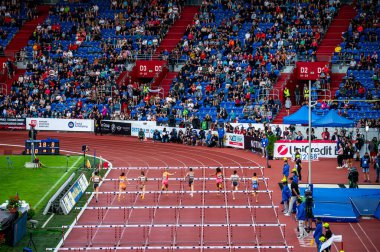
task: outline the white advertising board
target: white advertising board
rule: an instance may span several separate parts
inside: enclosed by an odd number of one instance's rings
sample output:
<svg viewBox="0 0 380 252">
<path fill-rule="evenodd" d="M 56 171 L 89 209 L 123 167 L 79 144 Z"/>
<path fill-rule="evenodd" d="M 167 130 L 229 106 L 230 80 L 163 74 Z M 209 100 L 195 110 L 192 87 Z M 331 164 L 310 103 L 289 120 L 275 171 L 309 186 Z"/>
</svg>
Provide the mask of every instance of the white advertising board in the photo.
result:
<svg viewBox="0 0 380 252">
<path fill-rule="evenodd" d="M 81 174 L 77 180 L 70 188 L 60 200 L 60 205 L 64 213 L 64 214 L 68 214 L 79 200 L 88 187 L 89 183 L 86 178 L 85 174 Z"/>
<path fill-rule="evenodd" d="M 308 145 L 308 141 L 297 141 L 293 142 L 283 141 L 277 141 L 274 146 L 274 158 L 281 158 L 285 157 L 290 158 L 294 155 L 297 149 L 299 149 L 301 153 L 308 153 L 309 146 Z M 319 158 L 336 158 L 337 156 L 336 151 L 336 146 L 338 145 L 334 142 L 326 141 L 321 141 L 315 142 L 313 141 L 311 145 L 311 154 Z"/>
<path fill-rule="evenodd" d="M 225 146 L 230 147 L 242 149 L 244 149 L 244 135 L 238 134 L 226 133 L 225 136 Z"/>
<path fill-rule="evenodd" d="M 85 132 L 93 132 L 94 130 L 94 120 L 84 119 L 65 119 L 43 118 L 27 118 L 26 121 L 27 129 L 29 129 L 29 124 L 33 124 L 37 126 L 35 128 L 36 130 L 45 131 L 62 131 Z"/>
</svg>

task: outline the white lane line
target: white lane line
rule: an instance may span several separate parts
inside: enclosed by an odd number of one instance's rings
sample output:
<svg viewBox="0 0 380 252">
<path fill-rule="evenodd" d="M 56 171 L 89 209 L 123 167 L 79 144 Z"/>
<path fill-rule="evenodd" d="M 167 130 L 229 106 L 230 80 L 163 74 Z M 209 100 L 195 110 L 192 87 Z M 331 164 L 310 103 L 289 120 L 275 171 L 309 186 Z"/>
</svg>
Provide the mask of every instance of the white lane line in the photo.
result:
<svg viewBox="0 0 380 252">
<path fill-rule="evenodd" d="M 56 187 L 66 176 L 69 173 L 66 173 L 62 175 L 58 181 L 50 188 L 48 192 L 46 192 L 44 196 L 40 199 L 34 207 L 34 208 L 38 208 L 41 203 L 45 200 L 45 198 L 49 196 L 49 195 Z M 75 167 L 82 158 L 83 157 L 78 157 L 78 158 L 70 167 L 68 171 L 69 172 Z"/>
<path fill-rule="evenodd" d="M 45 222 L 42 227 L 43 228 L 45 228 L 48 223 L 53 217 L 55 214 L 54 213 L 52 214 L 51 215 Z"/>
<path fill-rule="evenodd" d="M 357 237 L 363 245 L 367 252 L 371 252 L 370 251 L 365 244 L 359 235 L 356 231 L 354 227 L 353 227 L 351 223 L 349 223 L 350 226 L 352 230 L 353 230 Z"/>
<path fill-rule="evenodd" d="M 367 234 L 360 224 L 361 223 L 357 223 L 357 224 L 362 231 L 365 235 L 371 244 L 375 249 L 377 252 L 379 252 L 379 251 L 372 241 L 371 239 Z"/>
</svg>

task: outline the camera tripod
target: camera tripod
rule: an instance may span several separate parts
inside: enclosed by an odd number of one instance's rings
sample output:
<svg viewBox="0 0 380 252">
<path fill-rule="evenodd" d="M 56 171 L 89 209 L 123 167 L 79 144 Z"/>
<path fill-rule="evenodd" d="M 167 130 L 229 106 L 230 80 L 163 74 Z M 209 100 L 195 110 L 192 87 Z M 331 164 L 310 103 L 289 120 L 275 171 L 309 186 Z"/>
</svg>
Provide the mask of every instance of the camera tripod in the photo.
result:
<svg viewBox="0 0 380 252">
<path fill-rule="evenodd" d="M 32 237 L 32 233 L 30 233 L 29 241 L 27 247 L 32 248 L 32 245 L 34 250 L 33 251 L 37 252 L 37 250 L 34 242 Z"/>
</svg>

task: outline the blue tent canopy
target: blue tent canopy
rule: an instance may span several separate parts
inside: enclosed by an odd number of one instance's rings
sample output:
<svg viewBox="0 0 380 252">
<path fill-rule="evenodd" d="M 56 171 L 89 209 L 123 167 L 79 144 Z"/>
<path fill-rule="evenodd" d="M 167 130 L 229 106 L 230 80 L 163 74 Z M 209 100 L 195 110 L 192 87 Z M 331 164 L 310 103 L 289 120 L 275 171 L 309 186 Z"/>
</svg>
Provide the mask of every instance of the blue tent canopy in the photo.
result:
<svg viewBox="0 0 380 252">
<path fill-rule="evenodd" d="M 348 119 L 341 116 L 334 110 L 330 110 L 327 114 L 314 123 L 313 125 L 317 127 L 350 127 L 354 125 L 354 121 Z"/>
<path fill-rule="evenodd" d="M 308 110 L 308 106 L 302 106 L 298 111 L 290 115 L 283 118 L 283 123 L 286 124 L 307 124 L 309 123 L 308 116 L 309 115 Z M 312 114 L 312 123 L 313 127 L 315 125 L 315 121 L 320 119 L 320 116 L 316 115 L 313 111 Z"/>
</svg>

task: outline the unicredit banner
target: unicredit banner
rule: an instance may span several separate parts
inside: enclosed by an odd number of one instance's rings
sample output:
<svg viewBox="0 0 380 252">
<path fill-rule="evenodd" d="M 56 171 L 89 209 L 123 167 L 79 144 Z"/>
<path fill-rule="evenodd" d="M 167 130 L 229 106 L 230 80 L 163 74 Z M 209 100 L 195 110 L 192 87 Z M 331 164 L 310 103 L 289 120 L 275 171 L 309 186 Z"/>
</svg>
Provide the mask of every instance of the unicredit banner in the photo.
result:
<svg viewBox="0 0 380 252">
<path fill-rule="evenodd" d="M 274 146 L 274 158 L 281 158 L 286 157 L 291 158 L 295 153 L 298 148 L 300 153 L 308 153 L 309 149 L 308 140 L 304 141 L 291 141 L 293 142 L 285 141 L 277 141 Z M 312 141 L 311 148 L 311 153 L 316 155 L 320 158 L 337 158 L 336 147 L 337 146 L 336 142 L 328 141 L 324 141 Z"/>
<path fill-rule="evenodd" d="M 32 124 L 36 125 L 35 128 L 36 130 L 57 131 L 63 131 L 86 132 L 93 132 L 94 130 L 94 120 L 84 119 L 66 119 L 44 118 L 27 118 L 26 121 L 27 129 L 29 129 L 31 123 Z"/>
</svg>

